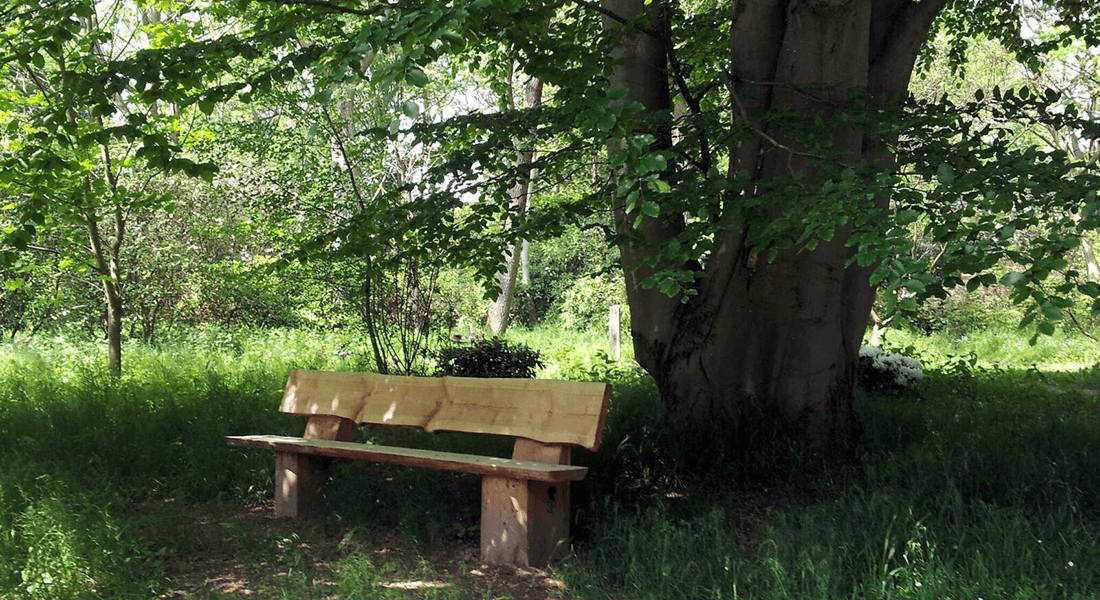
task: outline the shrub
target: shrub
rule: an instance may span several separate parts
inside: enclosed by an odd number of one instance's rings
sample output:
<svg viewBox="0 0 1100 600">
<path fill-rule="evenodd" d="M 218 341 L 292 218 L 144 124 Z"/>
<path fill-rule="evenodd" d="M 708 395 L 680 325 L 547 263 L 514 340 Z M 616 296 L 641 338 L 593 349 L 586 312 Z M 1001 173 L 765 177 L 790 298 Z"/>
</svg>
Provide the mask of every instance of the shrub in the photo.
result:
<svg viewBox="0 0 1100 600">
<path fill-rule="evenodd" d="M 898 394 L 915 386 L 917 382 L 923 379 L 923 372 L 920 362 L 915 359 L 896 353 L 888 353 L 877 347 L 864 346 L 859 350 L 858 380 L 860 387 L 868 391 L 891 394 Z"/>
<path fill-rule="evenodd" d="M 439 367 L 436 375 L 443 376 L 514 378 L 534 378 L 536 368 L 543 366 L 538 352 L 522 344 L 510 344 L 498 338 L 487 340 L 480 340 L 468 345 L 445 348 L 438 353 L 437 360 Z"/>
</svg>

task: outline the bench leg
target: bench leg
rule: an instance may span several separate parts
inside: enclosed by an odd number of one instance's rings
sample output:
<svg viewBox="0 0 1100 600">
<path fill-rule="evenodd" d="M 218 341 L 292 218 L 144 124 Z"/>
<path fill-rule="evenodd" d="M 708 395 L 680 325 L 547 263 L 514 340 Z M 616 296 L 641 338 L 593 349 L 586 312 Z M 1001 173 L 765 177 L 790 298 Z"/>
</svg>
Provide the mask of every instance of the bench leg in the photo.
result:
<svg viewBox="0 0 1100 600">
<path fill-rule="evenodd" d="M 484 476 L 482 494 L 481 547 L 483 561 L 490 564 L 508 564 L 520 566 L 545 566 L 550 559 L 564 554 L 568 549 L 569 525 L 569 483 L 553 484 L 496 477 Z"/>
<path fill-rule="evenodd" d="M 320 490 L 325 478 L 325 470 L 316 458 L 294 452 L 276 452 L 275 488 L 275 512 L 278 517 L 300 518 L 306 516 L 320 496 Z"/>
</svg>

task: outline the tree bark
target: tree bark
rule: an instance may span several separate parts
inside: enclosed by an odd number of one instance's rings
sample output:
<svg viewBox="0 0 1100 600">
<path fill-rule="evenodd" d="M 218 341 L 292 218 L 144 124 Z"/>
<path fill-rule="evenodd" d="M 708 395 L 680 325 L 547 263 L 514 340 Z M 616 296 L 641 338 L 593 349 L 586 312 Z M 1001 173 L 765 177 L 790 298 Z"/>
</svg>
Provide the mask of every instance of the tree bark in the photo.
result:
<svg viewBox="0 0 1100 600">
<path fill-rule="evenodd" d="M 86 218 L 86 225 L 97 271 L 101 279 L 101 285 L 107 307 L 106 316 L 106 328 L 108 347 L 108 369 L 116 377 L 121 375 L 122 365 L 121 339 L 123 308 L 121 285 L 121 274 L 120 253 L 121 243 L 124 233 L 124 222 L 121 210 L 115 210 L 115 239 L 111 245 L 105 247 L 98 220 L 93 209 L 89 209 Z"/>
<path fill-rule="evenodd" d="M 510 322 L 510 316 L 523 247 L 523 240 L 517 240 L 506 252 L 504 258 L 504 268 L 498 279 L 500 291 L 497 298 L 490 307 L 487 319 L 487 325 L 492 335 L 499 336 L 504 334 Z M 522 219 L 528 209 L 533 180 L 536 174 L 529 166 L 526 171 L 527 176 L 517 181 L 511 192 L 512 210 L 516 217 Z M 532 76 L 524 87 L 524 108 L 535 108 L 541 104 L 543 81 Z M 533 162 L 535 153 L 529 142 L 517 140 L 517 151 L 516 166 L 522 169 Z"/>
<path fill-rule="evenodd" d="M 853 405 L 858 352 L 874 298 L 869 268 L 844 268 L 851 255 L 844 230 L 812 251 L 783 251 L 770 263 L 748 244 L 744 227 L 733 227 L 716 243 L 696 285 L 697 294 L 683 302 L 637 286 L 652 270 L 644 263 L 645 251 L 622 245 L 636 359 L 654 376 L 672 424 L 697 431 L 705 427 L 710 435 L 692 436 L 703 447 L 725 447 L 750 470 L 767 470 L 778 465 L 791 439 L 829 447 L 854 447 L 861 430 Z M 905 93 L 917 52 L 944 0 L 789 0 L 782 2 L 751 0 L 734 3 L 731 32 L 731 120 L 744 119 L 752 109 L 783 105 L 797 109 L 809 123 L 819 116 L 827 123 L 849 90 L 859 89 L 881 98 Z M 649 33 L 625 39 L 618 49 L 619 62 L 611 81 L 612 88 L 628 88 L 627 101 L 640 101 L 650 112 L 669 109 L 668 40 L 659 39 L 661 2 L 645 6 L 642 0 L 606 1 L 602 7 L 630 21 L 644 10 L 651 11 Z M 758 135 L 732 148 L 728 177 L 745 170 L 758 182 L 800 171 L 814 181 L 814 163 L 767 123 L 751 123 Z M 875 143 L 856 130 L 837 125 L 832 132 L 833 147 L 855 159 L 890 160 Z M 682 226 L 674 216 L 644 224 L 646 241 L 659 244 Z M 605 29 L 621 27 L 618 20 L 605 18 Z M 620 209 L 620 230 L 629 223 Z"/>
<path fill-rule="evenodd" d="M 1100 282 L 1100 263 L 1097 261 L 1092 240 L 1085 236 L 1081 236 L 1081 250 L 1086 266 L 1086 275 L 1088 280 L 1094 282 Z"/>
</svg>

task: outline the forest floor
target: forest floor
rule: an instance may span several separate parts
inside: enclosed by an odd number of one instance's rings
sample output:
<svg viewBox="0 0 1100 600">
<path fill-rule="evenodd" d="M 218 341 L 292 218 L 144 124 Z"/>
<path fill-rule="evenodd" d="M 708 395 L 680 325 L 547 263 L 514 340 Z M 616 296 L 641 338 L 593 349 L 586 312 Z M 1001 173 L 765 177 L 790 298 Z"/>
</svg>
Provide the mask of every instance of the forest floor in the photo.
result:
<svg viewBox="0 0 1100 600">
<path fill-rule="evenodd" d="M 273 501 L 246 507 L 230 502 L 200 504 L 172 509 L 185 540 L 172 540 L 164 558 L 167 577 L 165 599 L 248 598 L 299 598 L 341 599 L 338 588 L 377 591 L 362 597 L 542 600 L 573 598 L 563 576 L 552 566 L 546 569 L 481 564 L 477 527 L 462 534 L 440 535 L 430 542 L 413 539 L 400 527 L 376 524 L 348 525 L 329 515 L 298 522 L 275 517 Z M 776 511 L 782 507 L 813 504 L 822 494 L 773 486 L 741 486 L 724 497 L 729 524 L 753 550 L 763 539 Z M 683 494 L 649 489 L 631 503 L 649 504 L 655 492 L 668 504 L 693 501 Z M 582 548 L 590 542 L 582 530 L 574 541 Z M 146 505 L 141 511 L 157 511 L 164 508 Z"/>
<path fill-rule="evenodd" d="M 352 533 L 346 526 L 313 524 L 303 528 L 293 521 L 275 517 L 273 503 L 252 506 L 244 510 L 228 503 L 199 505 L 186 509 L 190 541 L 164 558 L 169 583 L 160 598 L 181 599 L 204 598 L 264 598 L 285 597 L 296 590 L 311 598 L 337 598 L 338 579 L 349 575 L 341 572 L 341 561 L 353 553 L 370 557 L 373 567 L 358 563 L 367 569 L 380 597 L 477 598 L 510 598 L 516 600 L 538 600 L 550 598 L 571 598 L 558 574 L 551 570 L 480 564 L 477 536 L 447 536 L 431 543 L 416 543 L 397 528 L 371 525 L 369 531 L 353 532 L 358 541 L 348 543 Z"/>
</svg>

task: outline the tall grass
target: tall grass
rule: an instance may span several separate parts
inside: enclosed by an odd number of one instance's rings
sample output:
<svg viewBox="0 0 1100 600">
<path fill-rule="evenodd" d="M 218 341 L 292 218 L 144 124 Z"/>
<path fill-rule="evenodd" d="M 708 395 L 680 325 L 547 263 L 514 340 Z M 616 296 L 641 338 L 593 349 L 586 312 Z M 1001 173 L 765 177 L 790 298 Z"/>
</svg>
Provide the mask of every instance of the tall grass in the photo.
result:
<svg viewBox="0 0 1100 600">
<path fill-rule="evenodd" d="M 918 355 L 927 366 L 943 367 L 954 359 L 973 357 L 977 364 L 988 367 L 1023 368 L 1035 366 L 1044 370 L 1073 371 L 1093 365 L 1100 356 L 1100 341 L 1092 339 L 1069 327 L 1056 330 L 1053 335 L 1033 337 L 1031 331 L 1008 326 L 969 331 L 964 334 L 937 331 L 929 335 L 905 329 L 892 329 L 886 334 L 884 346 L 897 350 L 910 349 L 908 353 Z"/>
<path fill-rule="evenodd" d="M 1033 371 L 972 370 L 950 375 L 932 372 L 918 395 L 903 398 L 861 395 L 858 405 L 867 430 L 860 474 L 814 503 L 797 502 L 776 512 L 761 540 L 753 540 L 735 527 L 744 517 L 736 486 L 686 486 L 688 500 L 662 498 L 631 511 L 612 501 L 600 504 L 590 548 L 568 569 L 570 585 L 584 598 L 827 598 L 1100 598 L 1100 457 L 1100 400 L 1097 396 L 1097 367 L 1058 383 Z"/>
<path fill-rule="evenodd" d="M 261 498 L 270 490 L 270 457 L 234 454 L 221 439 L 226 434 L 259 431 L 300 433 L 301 424 L 275 411 L 288 370 L 292 368 L 356 368 L 359 355 L 343 349 L 355 340 L 290 332 L 267 332 L 262 335 L 208 330 L 178 341 L 156 346 L 129 345 L 125 350 L 125 375 L 117 379 L 108 374 L 100 345 L 41 338 L 5 345 L 0 352 L 0 598 L 146 598 L 159 583 L 161 566 L 156 548 L 145 546 L 127 515 L 137 502 L 169 498 L 196 503 L 221 498 Z"/>
<path fill-rule="evenodd" d="M 543 376 L 611 381 L 615 390 L 601 451 L 576 455 L 592 471 L 575 493 L 577 551 L 562 565 L 571 595 L 578 598 L 968 598 L 1100 598 L 1100 366 L 1062 374 L 1030 369 L 1032 354 L 1009 369 L 1007 349 L 999 367 L 973 367 L 964 353 L 922 341 L 922 356 L 949 355 L 931 368 L 919 392 L 907 397 L 859 396 L 858 405 L 866 430 L 860 470 L 827 469 L 779 493 L 686 475 L 652 381 L 624 361 L 599 356 L 606 343 L 602 333 L 583 336 L 545 330 L 509 335 L 543 352 Z M 227 522 L 215 542 L 196 539 L 183 515 L 187 506 L 212 507 L 270 497 L 272 456 L 229 449 L 222 435 L 259 432 L 301 434 L 302 424 L 275 411 L 288 371 L 295 368 L 370 370 L 366 346 L 354 332 L 325 334 L 296 331 L 236 332 L 208 329 L 157 346 L 128 345 L 121 379 L 108 375 L 100 345 L 39 338 L 0 347 L 0 598 L 149 598 L 164 594 L 169 559 L 222 544 L 258 563 L 276 564 L 292 575 L 261 589 L 265 597 L 379 597 L 378 583 L 406 567 L 374 561 L 367 546 L 342 553 L 330 589 L 315 583 L 311 549 L 293 540 L 259 538 Z M 338 522 L 362 532 L 379 523 L 398 527 L 411 538 L 430 543 L 476 539 L 478 480 L 418 470 L 385 470 L 354 464 L 335 473 L 322 523 Z M 465 439 L 413 436 L 405 441 L 447 448 L 471 442 Z M 462 586 L 437 593 L 442 597 L 476 597 Z M 407 576 L 431 578 L 414 558 Z M 302 535 L 333 535 L 320 525 Z M 491 441 L 477 451 L 502 452 Z"/>
</svg>

